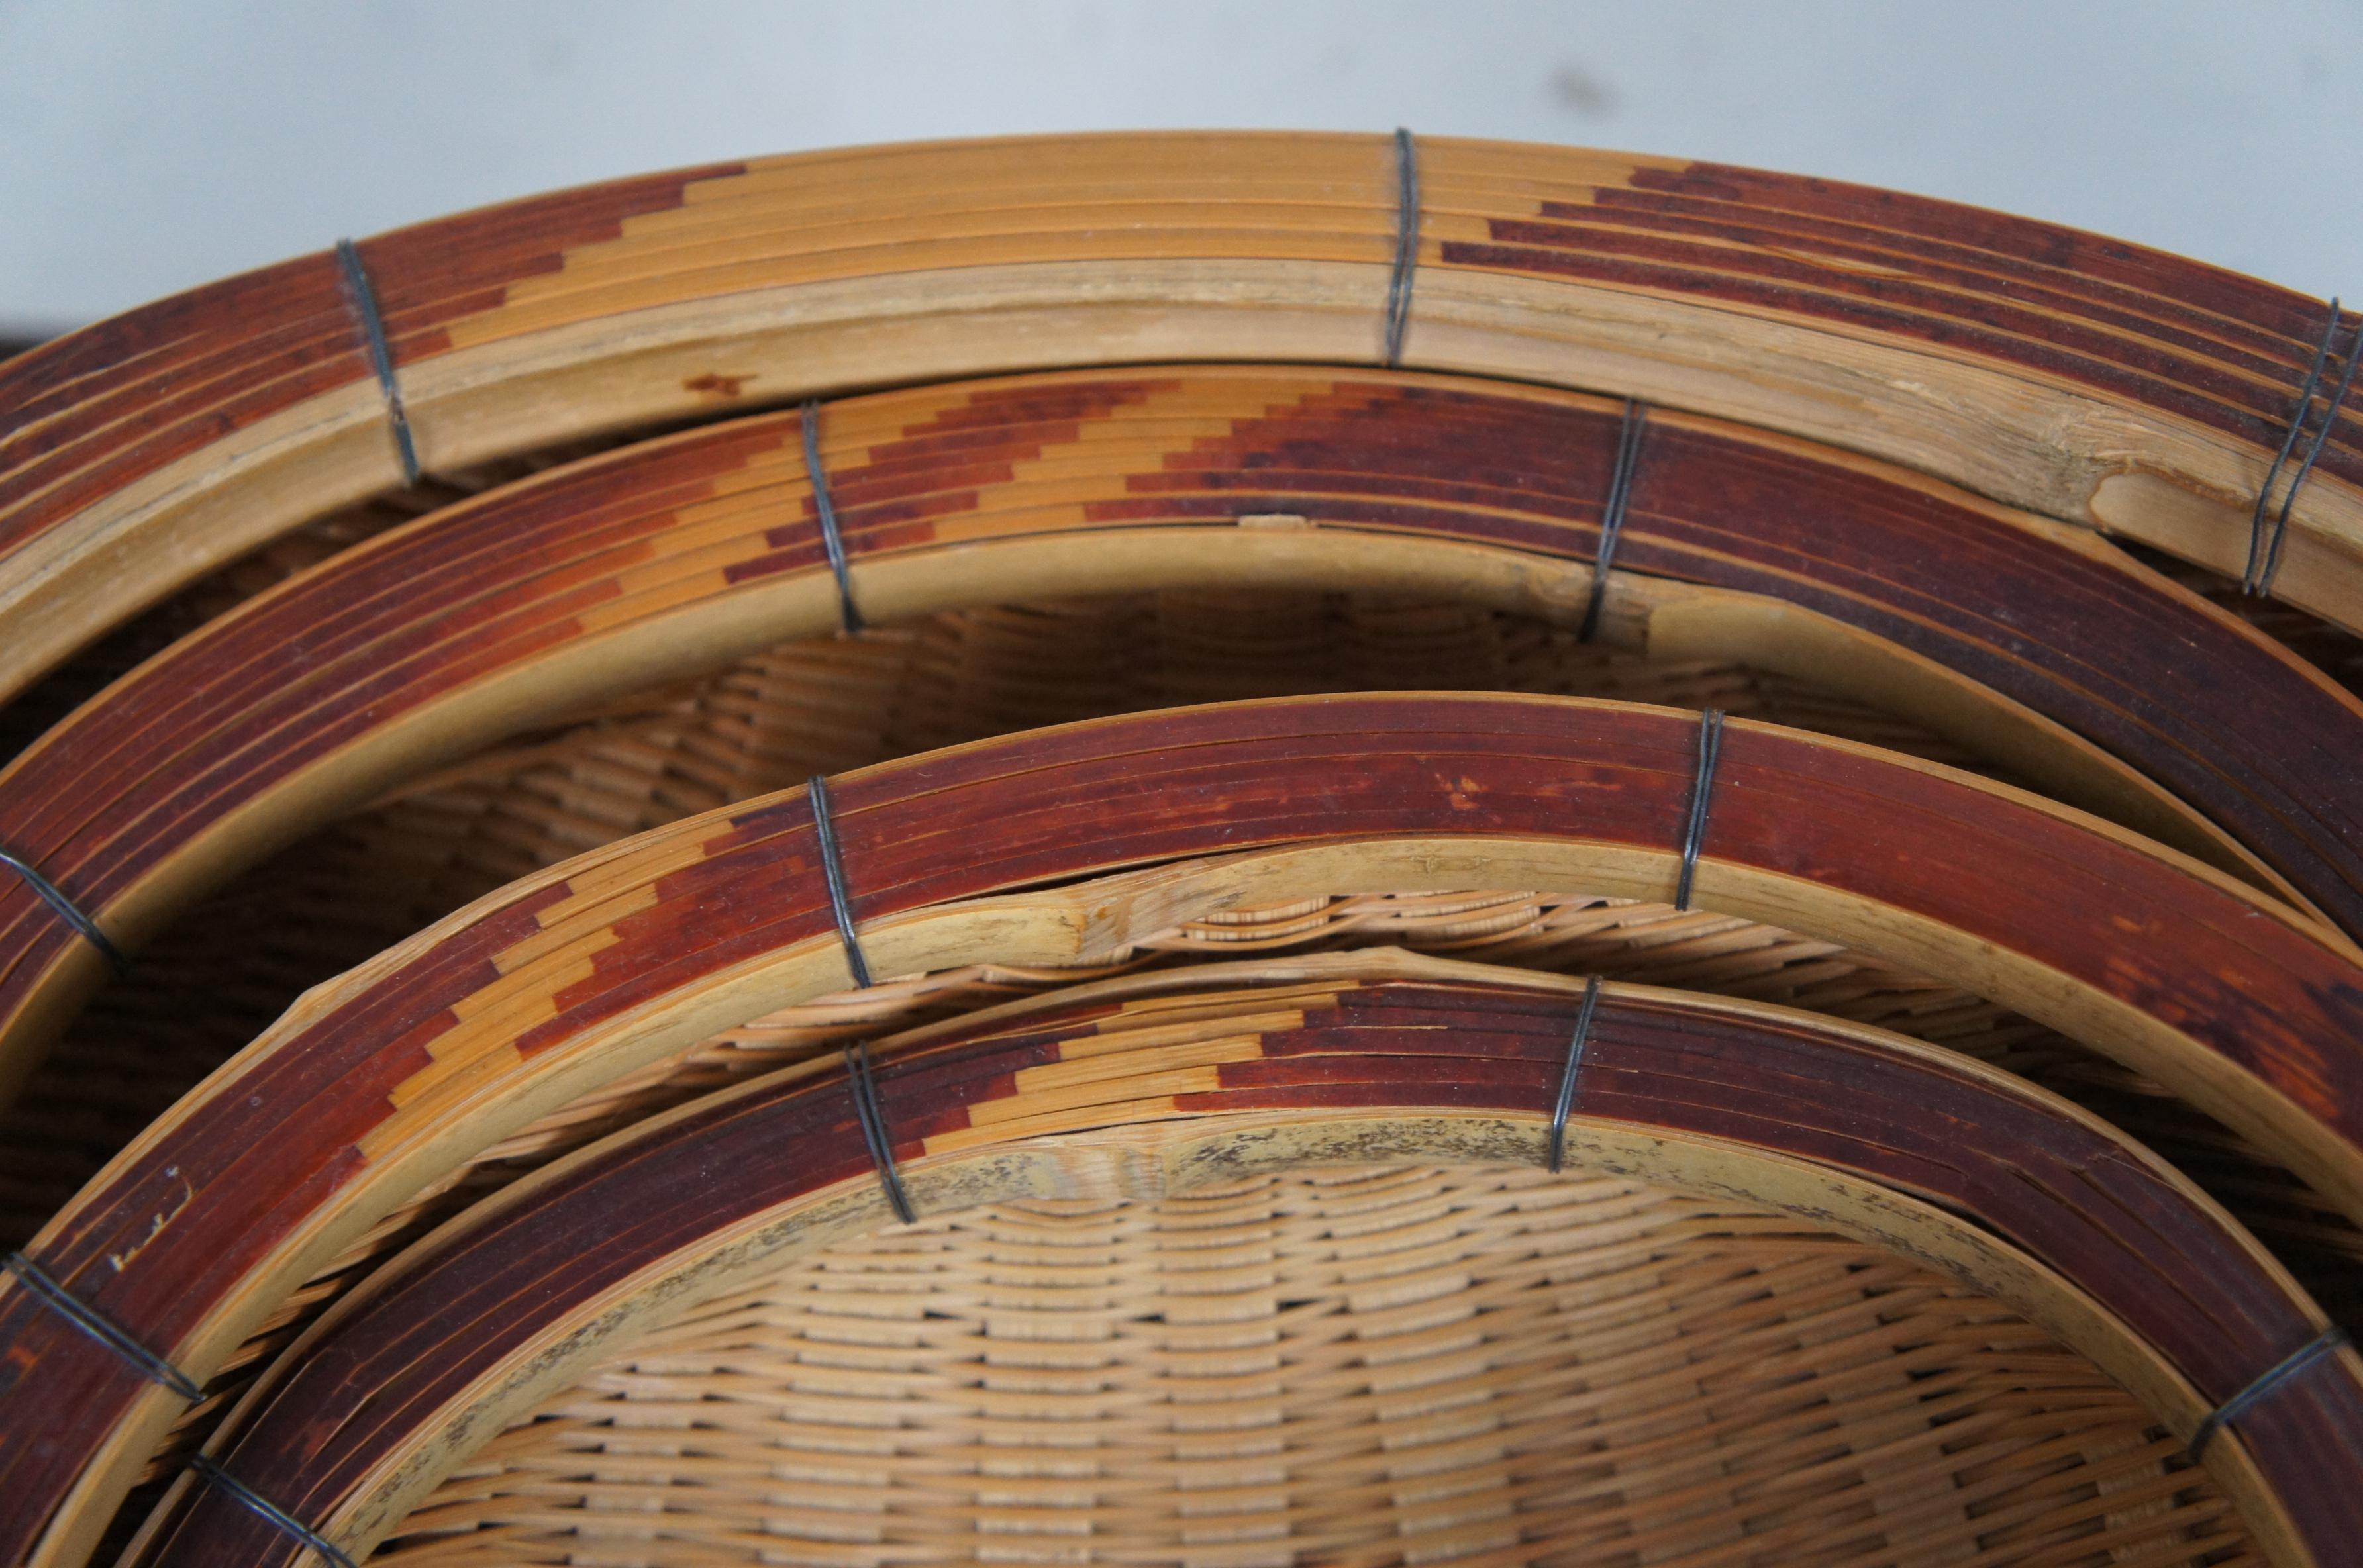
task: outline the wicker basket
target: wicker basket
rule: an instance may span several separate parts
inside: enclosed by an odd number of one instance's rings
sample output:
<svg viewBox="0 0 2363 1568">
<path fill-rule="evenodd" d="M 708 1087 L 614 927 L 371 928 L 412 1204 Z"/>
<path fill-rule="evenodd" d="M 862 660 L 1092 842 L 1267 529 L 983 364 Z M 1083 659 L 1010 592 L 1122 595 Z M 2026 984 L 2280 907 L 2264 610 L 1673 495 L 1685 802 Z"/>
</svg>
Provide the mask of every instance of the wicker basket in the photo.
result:
<svg viewBox="0 0 2363 1568">
<path fill-rule="evenodd" d="M 1150 1205 L 1038 1205 L 938 1220 L 817 1260 L 682 1328 L 502 1440 L 384 1550 L 483 1561 L 1379 1561 L 1593 1560 L 1750 1561 L 2214 1562 L 2244 1559 L 2236 1518 L 2146 1415 L 2097 1372 L 2001 1307 L 1855 1242 L 1802 1233 L 1794 1221 L 1613 1185 L 1551 1187 L 1531 1174 L 1355 1170 Z M 697 685 L 657 691 L 464 764 L 280 856 L 186 922 L 95 1007 L 11 1120 L 6 1188 L 21 1230 L 302 990 L 501 882 L 627 834 L 804 777 L 994 732 L 1187 700 L 1423 684 L 1616 695 L 1753 714 L 1975 767 L 1976 760 L 1901 720 L 1736 666 L 1654 666 L 1514 617 L 1458 606 L 1344 596 L 1171 594 L 972 611 L 861 637 L 789 645 Z M 1349 1318 L 1363 1290 L 1328 1252 L 1300 1242 L 1369 1204 L 1376 1279 L 1391 1279 L 1386 1228 L 1449 1214 L 1450 1277 L 1522 1279 L 1542 1298 L 1496 1320 L 1474 1295 L 1454 1308 L 1470 1318 L 1399 1418 L 1357 1353 L 1336 1364 L 1337 1395 L 1295 1383 L 1210 1430 L 1340 1401 L 1361 1413 L 1272 1450 L 1252 1496 L 1204 1503 L 1182 1459 L 1197 1403 L 1144 1427 L 1137 1414 L 1170 1359 L 1157 1342 L 1116 1329 L 1089 1407 L 1060 1403 L 1055 1417 L 1092 1463 L 1012 1475 L 1064 1501 L 1004 1505 L 985 1452 L 1045 1414 L 980 1407 L 955 1472 L 930 1462 L 959 1429 L 927 1420 L 915 1454 L 847 1435 L 914 1427 L 858 1400 L 902 1400 L 911 1380 L 990 1385 L 955 1362 L 919 1362 L 815 1414 L 797 1374 L 845 1331 L 804 1311 L 822 1280 L 899 1322 L 937 1320 L 941 1276 L 990 1280 L 1014 1225 L 1041 1257 L 1070 1246 L 1097 1260 L 1098 1321 L 1170 1324 L 1176 1239 L 1261 1215 L 1259 1301 L 1325 1302 Z M 1795 1004 L 1944 1042 L 2102 1105 L 2223 1191 L 2325 1294 L 2349 1282 L 2360 1247 L 2345 1222 L 2217 1127 L 2065 1040 L 1981 1000 L 1832 946 L 1725 917 L 1570 894 L 1329 899 L 1175 931 L 1122 963 L 1381 943 L 1567 973 L 1595 972 Z M 729 1080 L 1080 975 L 982 971 L 893 984 L 759 1021 L 545 1121 L 379 1228 L 250 1343 L 241 1364 L 259 1367 L 375 1259 L 555 1154 Z M 1510 1397 L 1535 1365 L 1566 1365 L 1591 1435 L 1505 1437 L 1393 1472 L 1386 1426 Z M 1057 1295 L 992 1313 L 990 1335 L 1053 1336 L 1073 1311 Z M 1598 1367 L 1565 1341 L 1599 1311 L 1643 1343 Z M 733 1419 L 706 1408 L 768 1367 L 784 1381 Z M 206 1431 L 240 1386 L 233 1377 L 185 1423 L 178 1448 Z M 780 1454 L 866 1452 L 859 1481 Z M 599 1402 L 616 1377 L 662 1411 L 618 1413 Z M 659 1484 L 638 1463 L 643 1416 L 669 1461 Z M 1681 1365 L 1686 1403 L 1655 1409 L 1670 1365 Z M 728 1335 L 724 1365 L 671 1352 Z M 1326 1508 L 1331 1478 L 1362 1488 L 1341 1517 Z M 858 1483 L 864 1504 L 840 1518 L 822 1501 Z M 1692 1357 L 1739 1378 L 1733 1406 Z M 1289 1313 L 1339 1354 L 1312 1307 Z M 951 1335 L 942 1353 L 982 1355 L 973 1335 Z M 1782 1370 L 1751 1383 L 1760 1343 Z"/>
<path fill-rule="evenodd" d="M 692 1313 L 599 1366 L 468 1458 L 378 1549 L 400 1562 L 1209 1564 L 1605 1563 L 2189 1565 L 2263 1562 L 2269 1546 L 2149 1408 L 1998 1298 L 1789 1213 L 1617 1178 L 1390 1164 L 1292 1170 L 1165 1196 L 997 1202 L 837 1242 Z M 986 606 L 771 650 L 706 677 L 638 692 L 444 768 L 276 856 L 183 920 L 94 1005 L 0 1127 L 0 1228 L 18 1245 L 99 1168 L 305 992 L 494 889 L 633 834 L 856 766 L 1068 721 L 1237 698 L 1392 690 L 1548 692 L 1718 709 L 2023 781 L 1910 720 L 1741 663 L 1659 663 L 1591 646 L 1560 625 L 1470 604 L 1365 593 L 1170 591 Z M 1312 896 L 1154 931 L 1088 970 L 979 967 L 898 977 L 754 1020 L 587 1093 L 444 1174 L 286 1297 L 181 1419 L 109 1533 L 121 1547 L 277 1355 L 439 1226 L 587 1145 L 723 1088 L 926 1023 L 1112 975 L 1249 955 L 1383 946 L 1783 1003 L 1944 1044 L 2063 1094 L 2163 1154 L 2255 1233 L 2337 1320 L 2363 1324 L 2363 1231 L 2267 1155 L 2156 1084 L 1989 1000 L 1824 940 L 1576 887 Z M 431 481 L 311 524 L 121 627 L 0 713 L 0 751 L 27 745 L 127 669 L 242 600 L 415 515 L 624 437 L 615 435 Z M 2160 556 L 2172 573 L 2352 685 L 2363 642 Z M 607 429 L 739 407 L 741 376 L 659 379 L 546 429 Z M 368 283 L 294 263 L 302 330 L 333 337 Z M 1751 413 L 1820 437 L 1855 414 L 1808 378 Z M 2320 540 L 2344 513 L 2317 500 L 2302 514 L 2295 582 L 2333 599 Z M 1952 443 L 1932 472 L 1967 464 L 1996 495 L 2050 507 L 2048 485 L 1962 457 Z M 1357 196 L 1350 269 L 1377 261 L 1399 214 Z M 647 309 L 671 263 L 662 246 L 606 280 Z M 134 602 L 79 558 L 39 591 Z M 381 465 L 350 446 L 313 455 L 349 496 Z M 1462 149 L 1441 167 L 1490 203 L 1493 152 Z M 209 533 L 184 562 L 139 564 L 170 583 L 231 552 Z M 1902 458 L 1934 437 L 1893 420 L 1861 448 Z M 239 538 L 261 538 L 303 511 L 294 487 Z M 2223 558 L 2220 485 L 2208 491 L 2204 559 Z M 663 232 L 685 186 L 646 195 Z M 1439 254 L 1437 282 L 1471 285 Z"/>
</svg>

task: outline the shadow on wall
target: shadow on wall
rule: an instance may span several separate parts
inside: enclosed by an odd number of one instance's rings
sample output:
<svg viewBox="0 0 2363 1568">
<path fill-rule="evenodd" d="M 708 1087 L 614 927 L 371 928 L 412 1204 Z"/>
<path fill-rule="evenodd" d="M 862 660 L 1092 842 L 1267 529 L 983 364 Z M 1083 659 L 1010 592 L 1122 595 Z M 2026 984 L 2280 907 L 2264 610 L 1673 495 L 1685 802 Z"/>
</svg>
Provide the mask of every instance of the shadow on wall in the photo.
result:
<svg viewBox="0 0 2363 1568">
<path fill-rule="evenodd" d="M 28 338 L 17 338 L 0 336 L 0 360 L 5 360 L 37 345 L 39 339 Z"/>
</svg>

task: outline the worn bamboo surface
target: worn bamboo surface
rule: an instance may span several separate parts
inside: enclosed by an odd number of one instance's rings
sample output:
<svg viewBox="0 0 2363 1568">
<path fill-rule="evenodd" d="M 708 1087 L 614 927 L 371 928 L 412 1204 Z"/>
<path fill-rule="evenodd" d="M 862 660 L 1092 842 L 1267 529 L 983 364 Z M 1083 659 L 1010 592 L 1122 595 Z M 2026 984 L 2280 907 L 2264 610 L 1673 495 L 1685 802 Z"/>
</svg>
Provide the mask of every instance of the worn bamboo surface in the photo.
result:
<svg viewBox="0 0 2363 1568">
<path fill-rule="evenodd" d="M 727 1022 L 840 983 L 804 801 L 794 795 L 693 822 L 522 883 L 323 990 L 138 1146 L 36 1242 L 35 1253 L 117 1319 L 205 1376 L 288 1286 L 449 1162 L 588 1086 Z M 1570 886 L 1654 898 L 1670 889 L 1695 767 L 1696 715 L 1537 699 L 1461 696 L 1254 703 L 1067 727 L 941 753 L 840 780 L 840 822 L 873 964 L 890 975 L 969 961 L 1067 962 L 1201 910 L 1363 887 Z M 1838 744 L 1736 723 L 1726 737 L 1699 895 L 1708 906 L 1865 945 L 2020 1008 L 2147 1070 L 2275 1151 L 2351 1208 L 2346 1114 L 2348 948 L 2191 863 L 2029 797 Z M 77 1412 L 81 1434 L 10 1455 L 17 1496 L 45 1496 L 36 1465 L 83 1471 L 74 1519 L 102 1512 L 172 1413 L 112 1365 L 93 1365 L 12 1292 L 0 1309 L 25 1368 L 5 1397 Z M 1127 884 L 903 913 L 1004 887 L 1217 849 L 1268 854 L 1137 875 Z M 1923 852 L 1932 823 L 1943 823 L 1945 864 Z"/>
<path fill-rule="evenodd" d="M 2091 1076 L 2075 1053 L 1980 1004 L 1814 944 L 1722 919 L 1597 900 L 1467 895 L 1326 900 L 1261 911 L 1239 911 L 1147 942 L 1128 964 L 1157 954 L 1217 955 L 1337 942 L 1411 942 L 1442 952 L 1488 955 L 1564 972 L 1603 971 L 1792 1001 L 1857 1018 L 1879 1020 L 2021 1072 L 2051 1073 L 2079 1093 L 2091 1093 Z M 656 1109 L 778 1064 L 806 1059 L 840 1043 L 946 1007 L 970 1007 L 1020 990 L 1075 981 L 1075 972 L 988 969 L 936 975 L 788 1010 L 701 1047 L 682 1062 L 664 1065 L 559 1112 L 489 1151 L 476 1172 L 421 1206 L 430 1216 L 505 1180 L 610 1126 L 627 1125 Z M 2060 1474 L 2055 1449 L 2041 1476 L 2005 1480 L 1986 1451 L 1957 1449 L 1962 1430 L 1948 1413 L 1947 1452 L 1965 1468 L 1958 1493 L 1970 1498 L 1985 1544 L 2015 1539 L 1987 1501 L 2005 1490 L 2018 1495 L 2014 1512 L 2036 1496 L 2081 1497 L 2093 1474 Z M 741 1472 L 738 1458 L 713 1452 L 711 1467 L 671 1470 L 676 1484 L 704 1488 Z M 350 1253 L 297 1297 L 314 1302 L 349 1285 L 359 1258 Z M 390 1216 L 367 1250 L 382 1255 L 416 1230 L 417 1220 Z M 582 1518 L 546 1478 L 528 1482 L 529 1492 L 568 1521 Z M 663 1523 L 664 1558 L 676 1561 L 683 1531 L 694 1533 L 694 1518 L 675 1513 Z M 2144 1128 L 2156 1126 L 2155 1101 L 2137 1095 L 2126 1101 Z M 270 1355 L 285 1338 L 276 1330 L 242 1353 Z M 2182 1540 L 2169 1518 L 2152 1520 L 2163 1539 Z M 1905 1485 L 1882 1464 L 1875 1485 Z M 2107 1453 L 2124 1446 L 2121 1441 L 2089 1435 Z M 1792 1305 L 1777 1295 L 1764 1309 L 1777 1316 Z M 2111 1530 L 2127 1528 L 2122 1510 L 2112 1510 Z M 754 1540 L 776 1551 L 776 1535 Z M 1903 1528 L 1881 1507 L 1889 1528 Z M 2188 1507 L 2208 1507 L 2202 1495 Z M 645 1487 L 628 1487 L 643 1502 Z"/>
<path fill-rule="evenodd" d="M 182 641 L 61 723 L 0 777 L 0 842 L 40 866 L 132 948 L 227 873 L 410 771 L 633 682 L 704 669 L 835 616 L 797 416 L 746 421 L 595 458 L 431 516 L 348 553 Z M 1889 701 L 2070 800 L 2265 880 L 2363 930 L 2363 831 L 2350 757 L 2363 745 L 2363 714 L 2353 696 L 2281 647 L 2093 540 L 1894 470 L 1692 417 L 1657 415 L 1649 425 L 1616 561 L 1695 588 L 1619 575 L 1607 635 L 1665 655 L 1733 656 Z M 826 411 L 826 469 L 868 613 L 887 615 L 1050 588 L 1226 580 L 1420 583 L 1580 624 L 1621 415 L 1615 405 L 1568 394 L 1363 372 L 1182 369 L 1143 376 L 1056 376 L 859 398 Z M 27 887 L 0 887 L 0 1035 L 24 1065 L 101 966 Z"/>
<path fill-rule="evenodd" d="M 458 466 L 594 433 L 867 386 L 1025 369 L 1188 358 L 1370 363 L 1379 357 L 1400 220 L 1393 144 L 1377 136 L 1195 134 L 1076 137 L 887 148 L 706 166 L 521 202 L 384 236 L 360 246 L 425 466 Z M 2250 509 L 2329 320 L 2318 301 L 2133 246 L 1944 203 L 1740 169 L 1573 150 L 1427 138 L 1419 147 L 1422 199 L 1405 364 L 1631 394 L 1896 459 L 2031 511 L 2137 537 L 2224 571 L 2247 557 Z M 135 608 L 259 541 L 401 477 L 359 319 L 336 257 L 323 252 L 171 299 L 22 355 L 0 371 L 0 610 L 10 631 L 0 681 L 10 692 Z M 2358 624 L 2358 502 L 2363 441 L 2350 410 L 2299 498 L 2277 591 L 2350 627 Z"/>
<path fill-rule="evenodd" d="M 1880 1220 L 1814 1203 L 1805 1213 L 1903 1250 L 1996 1293 L 2098 1359 L 2186 1439 L 2199 1417 L 2321 1331 L 2322 1315 L 2260 1247 L 2169 1168 L 2100 1121 L 1958 1055 L 1784 1010 L 1616 986 L 1602 989 L 1577 1075 L 1571 1140 L 1579 1169 L 1597 1129 L 1614 1172 L 1631 1136 L 1697 1143 L 1724 1196 L 1752 1198 L 1748 1159 L 1718 1165 L 1726 1146 L 1909 1196 Z M 841 1071 L 793 1070 L 698 1102 L 559 1164 L 478 1206 L 338 1306 L 264 1382 L 217 1451 L 240 1476 L 359 1555 L 475 1444 L 645 1320 L 810 1245 L 804 1235 L 875 1220 L 875 1178 Z M 1583 999 L 1583 985 L 1376 953 L 1238 975 L 1226 967 L 1101 985 L 926 1031 L 878 1052 L 879 1098 L 917 1206 L 929 1214 L 992 1198 L 1070 1196 L 1030 1155 L 1040 1137 L 1245 1113 L 1524 1115 L 1523 1144 L 1538 1155 Z M 2239 1465 L 2222 1478 L 2263 1515 L 2249 1524 L 2297 1561 L 2335 1562 L 2357 1526 L 2347 1457 L 2363 1435 L 2363 1364 L 2348 1351 L 2245 1420 L 2237 1435 L 2264 1481 L 2260 1498 Z M 294 1543 L 214 1492 L 182 1485 L 133 1561 L 293 1562 Z M 1269 1132 L 1193 1151 L 1204 1171 L 1290 1162 Z M 1351 1120 L 1316 1134 L 1328 1147 L 1382 1146 L 1388 1134 Z M 1994 1236 L 2036 1266 L 1994 1267 Z"/>
<path fill-rule="evenodd" d="M 638 1342 L 493 1440 L 404 1520 L 372 1561 L 423 1568 L 593 1561 L 849 1568 L 904 1561 L 1000 1562 L 1398 1561 L 1446 1563 L 1579 1560 L 1598 1568 L 1843 1568 L 1952 1560 L 2082 1567 L 2248 1568 L 2261 1561 L 2220 1491 L 2120 1388 L 2009 1309 L 1910 1261 L 1727 1199 L 1709 1202 L 1628 1182 L 1506 1165 L 1278 1172 L 1149 1199 L 1022 1199 L 830 1245 Z"/>
</svg>

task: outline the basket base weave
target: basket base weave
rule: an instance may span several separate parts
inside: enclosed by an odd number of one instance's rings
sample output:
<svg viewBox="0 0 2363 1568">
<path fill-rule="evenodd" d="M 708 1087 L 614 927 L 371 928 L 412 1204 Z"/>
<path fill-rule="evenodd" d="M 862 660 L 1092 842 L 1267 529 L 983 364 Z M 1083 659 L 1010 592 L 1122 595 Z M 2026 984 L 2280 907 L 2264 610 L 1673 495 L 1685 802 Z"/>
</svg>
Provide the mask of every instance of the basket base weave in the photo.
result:
<svg viewBox="0 0 2363 1568">
<path fill-rule="evenodd" d="M 2187 1564 L 2256 1562 L 2227 1504 L 2124 1394 L 2011 1312 L 1892 1255 L 1762 1215 L 1622 1182 L 1514 1170 L 1352 1169 L 1280 1176 L 1153 1202 L 1032 1201 L 925 1220 L 815 1255 L 661 1333 L 496 1440 L 412 1516 L 378 1558 L 416 1568 L 505 1563 L 878 1565 L 905 1563 L 1290 1565 L 1581 1563 L 1592 1568 L 1719 1564 Z"/>
</svg>

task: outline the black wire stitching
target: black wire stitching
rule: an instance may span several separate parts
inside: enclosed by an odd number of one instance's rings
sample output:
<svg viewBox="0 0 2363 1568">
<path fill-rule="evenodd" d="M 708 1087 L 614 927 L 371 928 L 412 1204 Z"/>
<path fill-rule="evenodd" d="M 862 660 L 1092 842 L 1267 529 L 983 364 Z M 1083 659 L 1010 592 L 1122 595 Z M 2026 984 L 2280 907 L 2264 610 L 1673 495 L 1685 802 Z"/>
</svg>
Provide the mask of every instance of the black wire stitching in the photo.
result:
<svg viewBox="0 0 2363 1568">
<path fill-rule="evenodd" d="M 342 238 L 336 245 L 349 299 L 361 326 L 386 407 L 406 485 L 417 485 L 422 472 L 392 358 L 391 349 L 375 292 L 355 243 Z"/>
<path fill-rule="evenodd" d="M 0 850 L 0 865 L 15 872 L 54 912 L 103 955 L 118 975 L 128 972 L 128 959 L 90 916 L 28 862 L 5 850 Z"/>
<path fill-rule="evenodd" d="M 1398 182 L 1398 224 L 1395 252 L 1385 314 L 1384 364 L 1389 369 L 1400 368 L 1413 296 L 1421 217 L 1421 193 L 1414 138 L 1406 128 L 1398 128 L 1393 136 Z"/>
<path fill-rule="evenodd" d="M 865 624 L 855 603 L 849 580 L 849 567 L 819 448 L 820 403 L 810 399 L 803 404 L 801 418 L 803 441 L 808 476 L 826 557 L 838 587 L 842 631 L 849 636 L 864 631 Z"/>
<path fill-rule="evenodd" d="M 1721 710 L 1706 709 L 1701 715 L 1698 766 L 1690 808 L 1674 907 L 1681 911 L 1690 910 L 1697 863 L 1705 837 L 1725 715 Z"/>
<path fill-rule="evenodd" d="M 893 1211 L 903 1223 L 913 1223 L 916 1215 L 894 1161 L 891 1135 L 876 1084 L 874 1068 L 866 1042 L 855 1041 L 845 1053 L 848 1079 L 861 1132 Z M 857 988 L 867 988 L 873 983 L 870 967 L 859 942 L 825 777 L 816 775 L 808 780 L 808 794 L 817 834 L 826 885 L 847 963 Z"/>
<path fill-rule="evenodd" d="M 1589 644 L 1595 636 L 1603 613 L 1609 576 L 1626 513 L 1647 422 L 1647 406 L 1629 397 L 1625 401 L 1614 465 L 1603 503 L 1592 580 L 1587 608 L 1579 634 L 1579 640 Z"/>
<path fill-rule="evenodd" d="M 1571 1034 L 1557 1095 L 1548 1141 L 1548 1169 L 1555 1174 L 1563 1170 L 1566 1131 L 1577 1091 L 1579 1076 L 1593 1021 L 1603 981 L 1597 977 L 1589 977 L 1578 1017 Z"/>
<path fill-rule="evenodd" d="M 2217 1432 L 2310 1366 L 2331 1356 L 2349 1341 L 2346 1331 L 2335 1324 L 2269 1369 L 2211 1412 L 2199 1425 L 2185 1451 L 2192 1462 L 2197 1463 Z"/>
<path fill-rule="evenodd" d="M 22 1282 L 28 1290 L 85 1334 L 102 1343 L 148 1377 L 194 1405 L 203 1398 L 203 1386 L 72 1293 L 62 1284 L 21 1252 L 9 1251 L 0 1264 Z"/>
<path fill-rule="evenodd" d="M 189 1455 L 187 1466 L 209 1485 L 338 1568 L 356 1568 L 352 1559 L 339 1548 L 239 1480 L 216 1462 L 203 1454 Z"/>
</svg>

